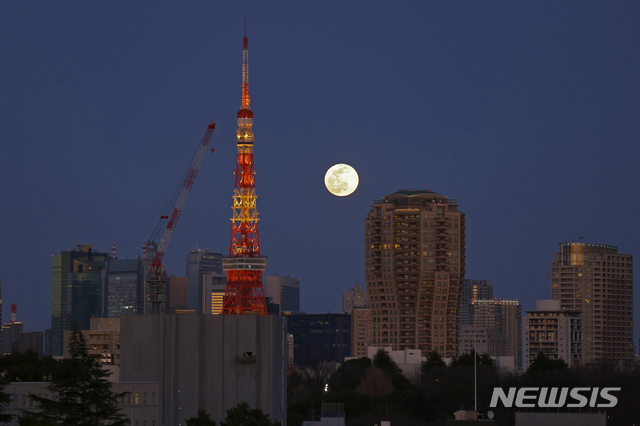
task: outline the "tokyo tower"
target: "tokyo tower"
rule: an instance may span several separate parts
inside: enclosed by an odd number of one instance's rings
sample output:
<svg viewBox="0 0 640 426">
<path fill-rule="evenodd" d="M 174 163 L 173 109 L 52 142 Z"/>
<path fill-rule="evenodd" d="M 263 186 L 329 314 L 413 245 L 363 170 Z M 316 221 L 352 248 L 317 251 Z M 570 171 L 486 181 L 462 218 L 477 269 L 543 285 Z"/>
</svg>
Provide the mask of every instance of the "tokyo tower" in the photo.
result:
<svg viewBox="0 0 640 426">
<path fill-rule="evenodd" d="M 237 115 L 236 141 L 237 145 L 237 160 L 235 176 L 235 189 L 233 195 L 231 241 L 229 258 L 223 259 L 223 268 L 227 273 L 227 281 L 222 314 L 233 315 L 266 315 L 266 307 L 262 279 L 262 273 L 266 268 L 267 259 L 260 256 L 258 229 L 258 213 L 256 203 L 257 196 L 255 192 L 255 175 L 253 157 L 254 134 L 252 129 L 253 125 L 253 112 L 250 107 L 248 68 L 248 40 L 246 36 L 246 15 L 245 18 L 245 35 L 243 39 L 242 94 L 242 103 Z"/>
</svg>

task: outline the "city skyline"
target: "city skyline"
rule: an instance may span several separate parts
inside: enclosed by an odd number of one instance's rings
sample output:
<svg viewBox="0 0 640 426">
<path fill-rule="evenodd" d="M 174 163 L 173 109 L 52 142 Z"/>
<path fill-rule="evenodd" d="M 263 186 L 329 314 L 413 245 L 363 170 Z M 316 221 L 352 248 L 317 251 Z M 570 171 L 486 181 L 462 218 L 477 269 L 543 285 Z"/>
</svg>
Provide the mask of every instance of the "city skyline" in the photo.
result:
<svg viewBox="0 0 640 426">
<path fill-rule="evenodd" d="M 0 90 L 1 177 L 5 183 L 0 269 L 5 305 L 18 304 L 27 331 L 46 329 L 51 321 L 51 256 L 81 244 L 94 244 L 97 251 L 108 252 L 114 240 L 119 259 L 137 256 L 187 168 L 210 118 L 218 123 L 210 145 L 217 151 L 206 156 L 165 259 L 168 273 L 183 274 L 184 256 L 196 246 L 227 254 L 235 153 L 235 115 L 241 100 L 238 92 L 243 15 L 247 13 L 248 35 L 251 39 L 252 108 L 256 111 L 256 150 L 262 255 L 269 257 L 266 275 L 289 275 L 301 278 L 301 309 L 311 313 L 340 312 L 342 290 L 356 283 L 365 284 L 362 224 L 374 200 L 402 189 L 430 190 L 455 197 L 467 215 L 466 278 L 491 280 L 499 297 L 520 300 L 524 310 L 533 310 L 536 300 L 550 299 L 548 266 L 559 243 L 576 241 L 617 246 L 621 253 L 640 254 L 634 215 L 640 205 L 635 168 L 640 128 L 634 113 L 640 106 L 640 85 L 636 76 L 640 58 L 639 4 L 543 3 L 533 5 L 425 4 L 415 1 L 401 8 L 388 5 L 298 4 L 276 7 L 255 2 L 221 8 L 200 1 L 193 5 L 37 5 L 7 4 L 0 16 Z M 322 179 L 329 166 L 343 162 L 353 165 L 362 179 L 354 195 L 338 199 L 325 190 Z M 634 341 L 638 342 L 640 322 L 635 314 Z M 326 260 L 330 268 L 318 268 L 317 259 Z"/>
</svg>

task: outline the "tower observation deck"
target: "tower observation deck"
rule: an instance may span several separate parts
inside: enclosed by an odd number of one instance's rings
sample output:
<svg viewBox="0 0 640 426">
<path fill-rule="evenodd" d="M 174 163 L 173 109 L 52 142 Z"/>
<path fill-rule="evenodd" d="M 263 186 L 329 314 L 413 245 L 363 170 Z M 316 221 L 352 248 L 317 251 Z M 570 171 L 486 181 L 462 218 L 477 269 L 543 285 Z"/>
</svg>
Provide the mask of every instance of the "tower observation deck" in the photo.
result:
<svg viewBox="0 0 640 426">
<path fill-rule="evenodd" d="M 237 145 L 237 159 L 235 175 L 235 188 L 233 196 L 231 241 L 229 258 L 223 259 L 223 268 L 227 273 L 227 281 L 222 314 L 233 315 L 266 315 L 266 308 L 262 278 L 262 273 L 266 268 L 267 259 L 260 257 L 258 226 L 257 196 L 255 192 L 255 175 L 253 157 L 254 134 L 253 129 L 253 112 L 250 107 L 248 68 L 248 40 L 246 36 L 246 16 L 245 19 L 245 36 L 243 40 L 242 93 L 242 103 L 237 115 L 236 141 Z"/>
</svg>

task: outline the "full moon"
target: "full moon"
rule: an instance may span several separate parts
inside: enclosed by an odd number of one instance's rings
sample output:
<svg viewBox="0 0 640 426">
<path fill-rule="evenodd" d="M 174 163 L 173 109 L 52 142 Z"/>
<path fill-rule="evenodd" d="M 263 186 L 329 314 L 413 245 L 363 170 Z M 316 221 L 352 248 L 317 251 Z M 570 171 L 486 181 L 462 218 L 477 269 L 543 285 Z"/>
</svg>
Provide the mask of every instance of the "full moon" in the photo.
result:
<svg viewBox="0 0 640 426">
<path fill-rule="evenodd" d="M 353 193 L 358 186 L 359 180 L 358 174 L 354 168 L 346 164 L 337 164 L 333 166 L 326 172 L 324 181 L 325 185 L 329 192 L 337 196 L 347 196 Z"/>
</svg>

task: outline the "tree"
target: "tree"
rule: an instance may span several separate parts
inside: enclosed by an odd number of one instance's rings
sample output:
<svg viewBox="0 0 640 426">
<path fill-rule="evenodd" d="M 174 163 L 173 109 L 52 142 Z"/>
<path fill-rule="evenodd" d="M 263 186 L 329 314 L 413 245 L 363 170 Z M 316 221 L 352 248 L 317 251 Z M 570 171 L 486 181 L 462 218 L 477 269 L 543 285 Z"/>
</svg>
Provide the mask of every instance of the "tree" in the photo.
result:
<svg viewBox="0 0 640 426">
<path fill-rule="evenodd" d="M 555 360 L 546 356 L 543 352 L 539 352 L 527 370 L 527 374 L 535 374 L 543 371 L 556 370 L 567 370 L 568 366 L 564 360 L 560 359 Z"/>
<path fill-rule="evenodd" d="M 129 424 L 129 419 L 118 411 L 117 400 L 128 393 L 114 393 L 111 389 L 111 384 L 107 379 L 110 373 L 102 369 L 96 360 L 89 356 L 84 338 L 81 331 L 77 327 L 72 330 L 69 346 L 70 358 L 66 358 L 60 361 L 57 368 L 53 372 L 50 382 L 46 389 L 54 396 L 50 399 L 29 393 L 29 397 L 41 410 L 36 412 L 25 411 L 18 420 L 21 426 L 33 424 L 50 424 L 58 426 L 123 426 Z M 41 423 L 33 423 L 34 420 Z"/>
<path fill-rule="evenodd" d="M 48 381 L 57 366 L 57 361 L 49 356 L 43 358 L 39 358 L 37 353 L 30 349 L 23 352 L 16 352 L 0 357 L 0 370 L 3 374 L 3 378 L 10 382 L 37 382 Z"/>
<path fill-rule="evenodd" d="M 331 376 L 329 380 L 329 390 L 333 392 L 338 392 L 344 390 L 355 390 L 366 375 L 369 368 L 372 364 L 369 358 L 364 357 L 349 360 L 344 362 L 340 366 Z"/>
<path fill-rule="evenodd" d="M 394 391 L 394 387 L 392 382 L 388 376 L 379 368 L 373 365 L 368 368 L 365 376 L 361 381 L 356 390 L 360 394 L 372 397 L 383 395 L 386 395 Z"/>
<path fill-rule="evenodd" d="M 10 397 L 4 390 L 4 388 L 8 382 L 5 378 L 0 379 L 0 423 L 7 423 L 11 421 L 13 416 L 8 414 L 4 414 L 3 412 L 10 403 Z"/>
<path fill-rule="evenodd" d="M 227 416 L 225 420 L 221 422 L 221 426 L 281 426 L 279 422 L 274 422 L 269 419 L 269 415 L 264 413 L 259 409 L 251 409 L 247 402 L 242 402 L 235 407 L 227 410 Z"/>
<path fill-rule="evenodd" d="M 192 417 L 186 420 L 186 426 L 216 426 L 215 421 L 210 418 L 210 414 L 207 414 L 204 409 L 198 409 L 197 415 L 196 417 Z"/>
<path fill-rule="evenodd" d="M 387 352 L 380 348 L 372 360 L 373 365 L 377 367 L 384 372 L 391 381 L 396 389 L 401 390 L 407 389 L 411 387 L 410 381 L 402 374 L 402 370 L 400 368 L 390 356 Z"/>
</svg>

